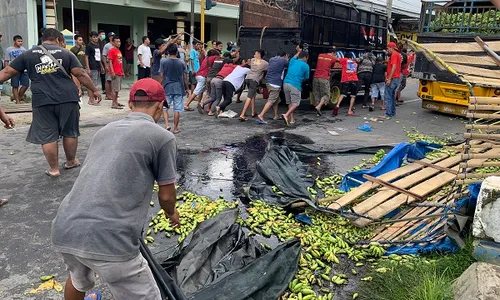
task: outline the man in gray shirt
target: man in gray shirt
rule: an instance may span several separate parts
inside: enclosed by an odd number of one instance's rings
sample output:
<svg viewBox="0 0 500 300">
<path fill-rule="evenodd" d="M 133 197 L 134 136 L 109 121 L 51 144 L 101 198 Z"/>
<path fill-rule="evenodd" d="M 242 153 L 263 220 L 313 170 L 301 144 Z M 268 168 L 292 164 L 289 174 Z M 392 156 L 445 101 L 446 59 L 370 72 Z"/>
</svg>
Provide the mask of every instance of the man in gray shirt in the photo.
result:
<svg viewBox="0 0 500 300">
<path fill-rule="evenodd" d="M 107 58 L 109 50 L 113 48 L 114 47 L 113 43 L 112 43 L 115 37 L 115 33 L 111 32 L 109 34 L 108 32 L 108 37 L 109 41 L 105 44 L 103 48 L 101 61 L 102 61 L 105 67 L 105 88 L 106 100 L 112 100 L 111 80 L 112 80 L 110 73 L 109 66 Z"/>
<path fill-rule="evenodd" d="M 147 299 L 161 300 L 160 292 L 146 261 L 140 253 L 139 244 L 142 228 L 145 223 L 155 181 L 159 184 L 158 198 L 160 205 L 173 226 L 179 225 L 179 216 L 175 207 L 176 197 L 175 191 L 177 146 L 174 135 L 156 124 L 161 116 L 165 95 L 163 87 L 153 79 L 147 78 L 134 83 L 130 92 L 129 106 L 132 111 L 125 119 L 110 123 L 98 131 L 93 140 L 79 176 L 70 192 L 64 199 L 52 224 L 52 241 L 56 251 L 60 252 L 70 273 L 65 292 L 66 299 L 84 299 L 86 291 L 91 290 L 95 283 L 95 272 L 108 285 L 114 299 L 127 300 Z"/>
</svg>

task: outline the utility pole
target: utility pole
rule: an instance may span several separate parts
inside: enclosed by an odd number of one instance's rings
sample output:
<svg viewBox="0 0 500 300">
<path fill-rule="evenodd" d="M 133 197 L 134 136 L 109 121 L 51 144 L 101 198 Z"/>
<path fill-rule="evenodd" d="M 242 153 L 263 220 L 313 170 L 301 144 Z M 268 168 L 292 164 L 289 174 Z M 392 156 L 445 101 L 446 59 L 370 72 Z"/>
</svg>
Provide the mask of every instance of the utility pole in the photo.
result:
<svg viewBox="0 0 500 300">
<path fill-rule="evenodd" d="M 200 0 L 201 7 L 200 10 L 200 19 L 201 27 L 200 25 L 201 40 L 204 44 L 205 42 L 205 0 Z"/>
<path fill-rule="evenodd" d="M 194 21 L 195 4 L 195 0 L 191 0 L 191 8 L 190 25 L 190 50 L 193 49 L 194 30 L 195 26 Z"/>
<path fill-rule="evenodd" d="M 389 29 L 389 25 L 392 25 L 392 10 L 393 0 L 387 0 L 387 24 Z"/>
</svg>

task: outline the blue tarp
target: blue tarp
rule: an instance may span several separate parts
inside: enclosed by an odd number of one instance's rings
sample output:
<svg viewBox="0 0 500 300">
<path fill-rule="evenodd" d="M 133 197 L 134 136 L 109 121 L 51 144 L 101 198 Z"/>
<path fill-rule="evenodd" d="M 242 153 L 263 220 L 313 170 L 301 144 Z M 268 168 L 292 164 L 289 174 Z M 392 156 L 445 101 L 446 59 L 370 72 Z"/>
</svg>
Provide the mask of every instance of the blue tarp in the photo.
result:
<svg viewBox="0 0 500 300">
<path fill-rule="evenodd" d="M 414 144 L 404 142 L 397 145 L 383 158 L 381 162 L 374 167 L 370 169 L 356 171 L 349 173 L 344 177 L 340 187 L 341 191 L 347 192 L 351 189 L 360 185 L 359 182 L 364 182 L 367 180 L 363 178 L 364 173 L 371 176 L 376 177 L 396 169 L 400 167 L 406 158 L 419 159 L 423 159 L 426 153 L 431 151 L 435 148 L 441 148 L 441 145 L 419 141 Z"/>
</svg>

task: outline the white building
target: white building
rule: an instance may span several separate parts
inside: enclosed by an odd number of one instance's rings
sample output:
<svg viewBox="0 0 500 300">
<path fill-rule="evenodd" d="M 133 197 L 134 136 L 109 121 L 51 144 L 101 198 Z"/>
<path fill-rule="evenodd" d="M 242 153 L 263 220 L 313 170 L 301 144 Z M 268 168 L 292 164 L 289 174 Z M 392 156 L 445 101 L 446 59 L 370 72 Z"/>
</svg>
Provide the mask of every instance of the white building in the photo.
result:
<svg viewBox="0 0 500 300">
<path fill-rule="evenodd" d="M 136 45 L 140 44 L 141 38 L 146 35 L 153 41 L 162 35 L 166 36 L 182 31 L 189 32 L 191 0 L 74 0 L 75 33 L 81 34 L 86 41 L 90 32 L 99 30 L 112 31 L 119 35 L 123 42 L 128 37 L 133 39 Z M 26 46 L 30 47 L 36 44 L 39 37 L 38 32 L 44 25 L 42 14 L 42 0 L 16 0 L 14 1 L 0 1 L 0 30 L 3 34 L 3 40 L 2 45 L 4 49 L 11 44 L 12 37 L 17 34 L 23 36 Z M 206 12 L 205 25 L 205 40 L 220 40 L 224 42 L 236 40 L 238 9 L 238 1 L 230 0 L 219 0 L 216 6 Z M 46 5 L 47 27 L 54 27 L 60 30 L 67 29 L 72 31 L 72 19 L 71 0 L 45 0 Z M 200 39 L 200 0 L 195 0 L 195 37 Z"/>
</svg>

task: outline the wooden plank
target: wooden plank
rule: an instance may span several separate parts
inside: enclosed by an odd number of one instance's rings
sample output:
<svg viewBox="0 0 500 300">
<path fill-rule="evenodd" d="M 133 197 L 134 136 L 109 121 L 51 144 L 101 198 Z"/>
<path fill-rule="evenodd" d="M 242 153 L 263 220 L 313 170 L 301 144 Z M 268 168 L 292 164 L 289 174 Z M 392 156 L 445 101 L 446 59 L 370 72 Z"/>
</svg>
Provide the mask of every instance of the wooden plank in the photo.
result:
<svg viewBox="0 0 500 300">
<path fill-rule="evenodd" d="M 487 56 L 488 55 L 476 56 L 461 55 L 453 54 L 439 54 L 438 56 L 447 63 L 453 63 L 480 66 L 497 66 L 491 57 Z"/>
<path fill-rule="evenodd" d="M 488 78 L 480 76 L 468 75 L 464 75 L 463 78 L 468 81 L 477 85 L 485 86 L 490 87 L 500 87 L 500 80 L 498 79 Z"/>
<path fill-rule="evenodd" d="M 457 179 L 477 178 L 484 178 L 492 176 L 500 176 L 500 173 L 484 173 L 480 174 L 476 173 L 462 173 L 457 175 Z"/>
<path fill-rule="evenodd" d="M 397 235 L 399 236 L 395 236 L 393 240 L 399 240 L 414 239 L 437 222 L 443 218 L 438 218 L 440 219 L 435 219 L 429 222 L 429 220 L 423 220 L 414 224 L 413 225 L 408 227 L 402 232 Z M 432 212 L 434 214 L 438 214 L 443 212 L 445 208 L 439 208 Z M 452 205 L 454 201 L 453 197 L 443 204 Z M 411 233 L 413 231 L 423 225 L 421 224 L 424 223 L 429 223 L 418 230 L 418 231 Z"/>
<path fill-rule="evenodd" d="M 485 153 L 478 153 L 466 154 L 462 154 L 460 155 L 462 159 L 462 160 L 477 159 L 491 159 L 500 158 L 500 154 L 498 153 L 491 153 L 487 152 Z M 500 149 L 498 148 L 493 148 L 496 149 Z"/>
<path fill-rule="evenodd" d="M 350 204 L 365 194 L 374 189 L 381 186 L 375 183 L 370 182 L 366 182 L 354 189 L 335 202 L 328 207 L 332 209 L 338 209 L 340 205 L 342 207 Z M 384 174 L 378 177 L 380 179 L 386 181 L 391 181 L 397 179 L 401 177 L 419 170 L 423 169 L 423 166 L 416 164 L 409 164 L 407 165 Z M 437 163 L 447 158 L 449 156 L 443 153 L 443 156 L 434 160 L 424 159 L 421 161 L 432 163 Z"/>
<path fill-rule="evenodd" d="M 434 52 L 441 53 L 469 53 L 473 52 L 484 53 L 484 50 L 475 42 L 471 42 L 469 43 L 434 43 L 424 44 L 425 48 Z M 492 50 L 496 52 L 500 51 L 500 41 L 489 41 L 487 44 Z"/>
<path fill-rule="evenodd" d="M 410 191 L 403 189 L 382 180 L 365 174 L 364 176 L 362 177 L 372 182 L 374 182 L 393 190 L 403 194 L 407 194 L 408 195 L 416 198 L 423 201 L 424 199 L 423 200 L 420 196 L 410 192 Z"/>
<path fill-rule="evenodd" d="M 469 103 L 474 104 L 493 104 L 500 105 L 500 98 L 496 97 L 470 97 L 469 99 Z"/>
<path fill-rule="evenodd" d="M 410 189 L 410 191 L 424 197 L 456 179 L 455 175 L 445 172 L 443 172 L 421 183 Z M 400 206 L 406 203 L 411 203 L 415 201 L 415 198 L 400 194 L 387 201 L 383 202 L 372 209 L 364 212 L 373 218 L 381 218 Z M 372 222 L 365 218 L 360 218 L 352 222 L 357 226 L 363 227 Z M 493 149 L 486 152 L 486 154 L 493 155 L 500 155 L 500 149 Z M 482 162 L 486 159 L 473 159 L 472 162 Z M 371 203 L 370 199 L 368 199 L 360 204 Z M 458 171 L 459 167 L 458 165 L 451 169 Z M 359 212 L 354 209 L 354 211 Z"/>
<path fill-rule="evenodd" d="M 434 168 L 438 170 L 447 172 L 457 175 L 455 174 L 459 174 L 458 173 L 448 168 L 438 166 L 434 164 L 426 163 L 419 160 L 415 160 L 410 158 L 407 160 L 410 162 L 419 164 L 427 167 Z M 487 149 L 486 147 L 485 149 Z"/>
<path fill-rule="evenodd" d="M 482 105 L 472 104 L 468 106 L 469 111 L 500 111 L 500 106 L 496 105 Z"/>
<path fill-rule="evenodd" d="M 496 65 L 500 66 L 500 59 L 496 53 L 491 49 L 490 48 L 479 36 L 476 36 L 474 39 L 487 54 L 496 64 Z"/>
<path fill-rule="evenodd" d="M 500 161 L 487 161 L 480 163 L 476 163 L 466 162 L 460 163 L 460 168 L 467 168 L 486 167 L 493 167 L 500 166 Z"/>
<path fill-rule="evenodd" d="M 471 184 L 472 183 L 476 183 L 484 181 L 484 179 L 464 179 L 462 180 L 456 180 L 456 184 L 465 185 Z"/>
<path fill-rule="evenodd" d="M 383 203 L 392 197 L 397 195 L 399 193 L 390 189 L 386 191 L 380 191 L 374 195 L 364 201 L 353 207 L 353 211 L 359 214 L 364 214 L 375 208 Z M 408 188 L 428 179 L 441 172 L 433 168 L 425 168 L 420 171 L 416 172 L 397 181 L 392 184 L 400 188 Z M 452 157 L 450 157 L 440 162 L 436 163 L 436 165 L 443 167 L 449 168 L 455 166 L 462 161 L 461 157 L 459 155 Z M 455 175 L 447 173 L 445 173 L 450 175 L 455 179 Z M 458 165 L 456 169 L 458 172 Z"/>
<path fill-rule="evenodd" d="M 496 114 L 478 113 L 467 113 L 466 116 L 468 118 L 474 118 L 491 119 L 500 119 L 500 114 Z"/>
<path fill-rule="evenodd" d="M 466 74 L 470 75 L 496 79 L 500 78 L 500 69 L 490 69 L 478 67 L 470 66 L 468 66 L 452 63 L 447 64 L 459 73 Z"/>
<path fill-rule="evenodd" d="M 500 130 L 500 125 L 496 125 L 480 124 L 466 124 L 465 127 L 466 129 L 473 130 Z"/>
<path fill-rule="evenodd" d="M 389 240 L 396 236 L 397 236 L 407 228 L 410 228 L 411 226 L 420 221 L 416 220 L 393 225 L 387 228 L 379 234 L 371 239 L 375 241 L 378 240 Z M 435 207 L 413 207 L 415 208 L 406 209 L 408 213 L 403 216 L 406 217 L 415 217 L 423 215 L 427 215 L 433 213 L 431 212 L 437 208 Z M 437 198 L 432 201 L 438 204 L 445 204 L 448 195 L 440 195 L 438 198 L 435 194 L 434 198 Z"/>
</svg>

